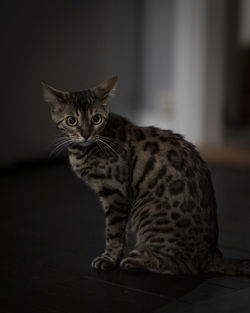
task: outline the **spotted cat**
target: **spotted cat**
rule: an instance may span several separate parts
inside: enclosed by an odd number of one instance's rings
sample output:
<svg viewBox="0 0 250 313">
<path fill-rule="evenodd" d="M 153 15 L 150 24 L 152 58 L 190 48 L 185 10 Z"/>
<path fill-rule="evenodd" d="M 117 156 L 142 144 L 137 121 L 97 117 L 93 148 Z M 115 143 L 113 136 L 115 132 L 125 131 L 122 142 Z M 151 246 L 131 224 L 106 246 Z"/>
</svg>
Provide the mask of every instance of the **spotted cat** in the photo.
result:
<svg viewBox="0 0 250 313">
<path fill-rule="evenodd" d="M 108 101 L 113 91 L 117 81 L 117 77 L 112 77 L 95 87 L 78 92 L 62 92 L 43 83 L 44 98 L 50 105 L 52 118 L 64 135 L 62 144 L 67 145 L 70 163 L 77 176 L 93 187 L 98 195 L 103 206 L 105 214 L 105 223 L 106 249 L 102 254 L 93 260 L 92 267 L 98 270 L 108 270 L 118 265 L 125 270 L 146 270 L 157 273 L 176 274 L 197 274 L 201 272 L 212 272 L 235 275 L 242 274 L 250 274 L 250 260 L 237 260 L 224 258 L 218 248 L 218 229 L 216 211 L 216 200 L 209 170 L 194 146 L 180 135 L 168 130 L 164 130 L 153 127 L 138 127 L 125 118 L 109 112 Z M 126 230 L 129 219 L 136 236 L 136 246 L 127 256 L 123 255 L 126 238 Z"/>
</svg>

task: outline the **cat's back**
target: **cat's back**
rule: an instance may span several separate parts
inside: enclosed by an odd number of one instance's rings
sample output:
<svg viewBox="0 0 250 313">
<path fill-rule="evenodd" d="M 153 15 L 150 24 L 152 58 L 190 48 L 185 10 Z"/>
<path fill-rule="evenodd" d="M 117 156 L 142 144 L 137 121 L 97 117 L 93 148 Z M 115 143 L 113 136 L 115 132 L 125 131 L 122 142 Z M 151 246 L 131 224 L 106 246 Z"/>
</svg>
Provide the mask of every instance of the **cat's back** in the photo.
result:
<svg viewBox="0 0 250 313">
<path fill-rule="evenodd" d="M 195 146 L 191 143 L 185 140 L 183 136 L 170 130 L 165 130 L 150 126 L 151 127 L 142 127 L 134 126 L 133 137 L 133 141 L 141 164 L 145 164 L 150 159 L 154 166 L 155 169 L 165 165 L 168 169 L 168 172 L 171 172 L 173 176 L 178 177 L 185 176 L 189 178 L 196 175 L 194 174 L 203 168 L 207 168 Z"/>
</svg>

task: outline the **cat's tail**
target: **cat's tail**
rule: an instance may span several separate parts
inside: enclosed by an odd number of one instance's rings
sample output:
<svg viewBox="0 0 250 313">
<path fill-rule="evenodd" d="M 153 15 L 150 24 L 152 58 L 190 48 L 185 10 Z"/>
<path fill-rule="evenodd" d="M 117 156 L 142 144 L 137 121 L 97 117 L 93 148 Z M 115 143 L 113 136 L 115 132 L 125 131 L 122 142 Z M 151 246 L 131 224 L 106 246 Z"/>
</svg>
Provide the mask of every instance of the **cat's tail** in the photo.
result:
<svg viewBox="0 0 250 313">
<path fill-rule="evenodd" d="M 247 276 L 250 275 L 250 259 L 236 259 L 228 258 L 224 257 L 221 253 L 217 253 L 211 258 L 210 262 L 206 265 L 205 272 L 215 273 L 229 275 L 243 275 Z"/>
</svg>

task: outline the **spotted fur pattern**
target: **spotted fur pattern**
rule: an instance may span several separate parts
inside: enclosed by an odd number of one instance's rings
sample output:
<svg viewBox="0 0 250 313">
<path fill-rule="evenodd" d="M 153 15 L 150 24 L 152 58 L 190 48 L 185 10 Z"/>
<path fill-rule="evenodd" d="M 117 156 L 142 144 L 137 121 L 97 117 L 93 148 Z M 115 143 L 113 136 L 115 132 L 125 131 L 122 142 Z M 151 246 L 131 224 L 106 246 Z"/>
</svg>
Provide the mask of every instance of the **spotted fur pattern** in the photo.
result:
<svg viewBox="0 0 250 313">
<path fill-rule="evenodd" d="M 194 146 L 180 135 L 168 130 L 164 130 L 153 127 L 138 127 L 125 118 L 109 112 L 106 104 L 108 95 L 115 83 L 110 84 L 78 93 L 60 93 L 53 97 L 58 91 L 45 85 L 45 99 L 52 104 L 52 117 L 64 133 L 73 138 L 68 147 L 70 163 L 75 173 L 95 190 L 99 197 L 105 213 L 105 227 L 106 249 L 102 254 L 93 260 L 92 267 L 99 270 L 108 270 L 118 265 L 125 270 L 146 270 L 157 273 L 178 274 L 196 274 L 203 271 L 217 272 L 229 274 L 238 274 L 242 273 L 241 261 L 224 259 L 218 249 L 217 244 L 218 230 L 216 212 L 216 203 L 209 170 Z M 124 248 L 126 241 L 126 229 L 130 219 L 132 228 L 136 233 L 136 247 L 124 257 Z M 70 129 L 62 122 L 68 114 L 74 115 L 79 121 L 78 129 Z M 91 124 L 91 116 L 97 112 L 103 115 L 103 123 L 97 128 Z M 80 140 L 81 136 L 89 136 L 91 144 L 83 144 Z M 245 275 L 249 270 L 249 263 L 244 263 Z M 102 144 L 97 140 L 102 138 Z"/>
</svg>

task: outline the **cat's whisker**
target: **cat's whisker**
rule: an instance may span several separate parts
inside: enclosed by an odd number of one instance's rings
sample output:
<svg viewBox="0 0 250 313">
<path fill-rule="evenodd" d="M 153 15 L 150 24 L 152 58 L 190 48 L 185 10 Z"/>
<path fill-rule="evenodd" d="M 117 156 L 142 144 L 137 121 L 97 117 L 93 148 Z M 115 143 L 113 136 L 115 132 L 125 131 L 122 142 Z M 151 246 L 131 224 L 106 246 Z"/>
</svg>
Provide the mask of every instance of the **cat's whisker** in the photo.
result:
<svg viewBox="0 0 250 313">
<path fill-rule="evenodd" d="M 73 140 L 69 139 L 66 139 L 68 140 L 64 140 L 55 144 L 56 147 L 60 147 L 60 146 L 70 142 Z"/>
<path fill-rule="evenodd" d="M 56 140 L 56 142 L 64 140 L 66 140 L 70 137 L 64 136 L 66 137 L 60 137 L 56 138 L 55 142 Z"/>
<path fill-rule="evenodd" d="M 58 139 L 54 141 L 53 146 L 54 144 L 57 148 L 57 146 L 66 142 L 68 142 L 69 138 L 70 137 L 67 137 L 63 138 L 58 138 Z"/>
<path fill-rule="evenodd" d="M 65 136 L 61 134 L 59 134 L 54 137 L 59 138 L 64 138 L 62 137 L 67 138 L 69 137 L 67 136 Z"/>
<path fill-rule="evenodd" d="M 98 141 L 97 140 L 97 144 L 98 146 L 107 157 L 107 154 L 105 150 L 102 146 L 102 142 Z"/>
<path fill-rule="evenodd" d="M 111 137 L 101 136 L 102 135 L 98 136 L 102 139 L 106 139 L 113 142 L 114 141 Z"/>
<path fill-rule="evenodd" d="M 63 137 L 59 137 L 55 139 L 56 144 L 58 142 L 64 141 L 70 139 L 68 136 L 61 136 Z"/>
<path fill-rule="evenodd" d="M 99 138 L 100 143 L 101 142 L 108 148 L 117 156 L 119 156 L 117 152 L 106 142 Z"/>
<path fill-rule="evenodd" d="M 63 150 L 72 142 L 73 142 L 73 140 L 67 137 L 67 139 L 64 139 L 64 140 L 57 143 L 54 148 L 50 153 L 48 158 L 50 158 L 53 154 L 57 154 Z"/>
<path fill-rule="evenodd" d="M 120 146 L 118 148 L 122 149 L 120 150 L 125 150 L 123 146 L 116 141 L 110 137 L 103 136 L 99 136 L 99 138 L 103 139 L 101 140 L 106 140 L 113 144 L 114 145 Z"/>
<path fill-rule="evenodd" d="M 51 151 L 48 157 L 49 160 L 53 155 L 57 155 L 60 151 L 59 149 L 55 149 Z M 64 148 L 64 147 L 63 146 L 63 148 Z M 63 150 L 63 149 L 62 148 L 62 150 Z"/>
<path fill-rule="evenodd" d="M 61 136 L 57 135 L 57 137 L 53 140 L 54 141 L 50 143 L 50 146 L 53 146 L 59 144 L 59 143 L 64 141 L 68 139 L 70 137 L 65 136 Z"/>
<path fill-rule="evenodd" d="M 103 151 L 104 151 L 106 156 L 108 157 L 107 151 L 107 147 L 109 152 L 110 151 L 110 147 L 107 146 L 107 144 L 106 146 L 104 142 L 99 139 L 97 142 L 101 145 L 99 146 L 102 147 Z"/>
<path fill-rule="evenodd" d="M 115 142 L 111 139 L 108 140 L 109 139 L 104 138 L 101 136 L 99 136 L 99 137 L 102 141 L 106 143 L 115 150 L 117 154 L 118 154 L 124 151 L 125 150 L 121 145 L 116 142 Z M 107 143 L 106 139 L 107 140 L 109 141 Z M 112 143 L 112 147 L 111 145 Z"/>
<path fill-rule="evenodd" d="M 58 154 L 59 153 L 66 148 L 67 148 L 68 144 L 69 143 L 66 143 L 60 146 L 61 147 L 57 147 L 52 151 L 51 155 L 54 154 Z"/>
</svg>

